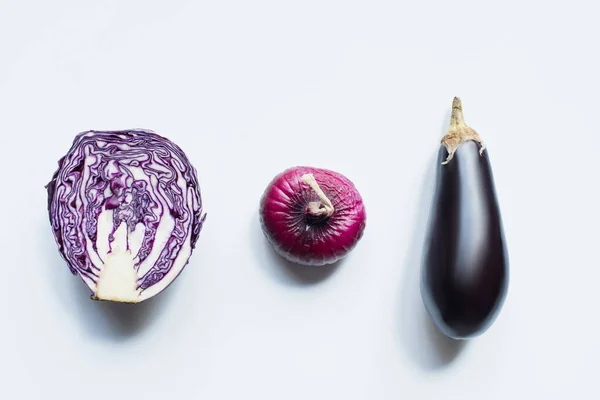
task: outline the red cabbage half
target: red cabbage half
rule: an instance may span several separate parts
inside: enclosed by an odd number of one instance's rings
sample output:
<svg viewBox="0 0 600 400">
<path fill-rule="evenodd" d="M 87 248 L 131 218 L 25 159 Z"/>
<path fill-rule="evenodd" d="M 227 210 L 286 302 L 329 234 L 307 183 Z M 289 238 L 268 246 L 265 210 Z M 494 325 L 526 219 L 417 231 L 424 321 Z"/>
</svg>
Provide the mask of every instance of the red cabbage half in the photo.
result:
<svg viewBox="0 0 600 400">
<path fill-rule="evenodd" d="M 198 239 L 205 218 L 196 171 L 180 148 L 169 140 L 150 131 L 142 130 L 121 131 L 87 131 L 77 135 L 68 153 L 58 161 L 59 167 L 47 187 L 49 217 L 60 253 L 67 262 L 72 273 L 81 277 L 93 293 L 92 299 L 136 303 L 145 300 L 161 292 L 178 276 L 187 264 Z"/>
</svg>

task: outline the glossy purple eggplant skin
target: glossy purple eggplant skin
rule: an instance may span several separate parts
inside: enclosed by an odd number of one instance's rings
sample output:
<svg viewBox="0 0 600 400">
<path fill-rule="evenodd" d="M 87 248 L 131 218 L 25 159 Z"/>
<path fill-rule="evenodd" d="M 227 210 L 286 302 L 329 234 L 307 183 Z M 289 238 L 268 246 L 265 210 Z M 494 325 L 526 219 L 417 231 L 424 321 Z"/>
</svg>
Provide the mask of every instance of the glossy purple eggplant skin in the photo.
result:
<svg viewBox="0 0 600 400">
<path fill-rule="evenodd" d="M 487 148 L 480 154 L 481 144 L 471 139 L 461 144 L 451 160 L 446 165 L 441 164 L 449 156 L 446 148 L 441 146 L 438 159 L 438 173 L 421 276 L 421 293 L 427 310 L 438 329 L 445 335 L 454 339 L 466 339 L 478 336 L 485 332 L 495 320 L 507 295 L 509 275 L 508 257 L 500 210 Z"/>
</svg>

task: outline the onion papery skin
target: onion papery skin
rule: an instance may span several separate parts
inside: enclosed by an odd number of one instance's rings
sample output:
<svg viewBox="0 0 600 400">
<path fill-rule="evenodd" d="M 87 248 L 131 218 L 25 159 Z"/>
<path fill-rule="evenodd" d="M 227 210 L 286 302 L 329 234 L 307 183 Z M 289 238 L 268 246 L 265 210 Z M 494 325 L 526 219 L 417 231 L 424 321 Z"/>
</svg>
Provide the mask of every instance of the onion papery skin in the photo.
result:
<svg viewBox="0 0 600 400">
<path fill-rule="evenodd" d="M 299 166 L 285 170 L 274 178 L 266 188 L 260 201 L 259 213 L 262 229 L 268 240 L 279 254 L 290 261 L 301 265 L 318 266 L 334 263 L 346 256 L 357 244 L 363 235 L 366 224 L 366 210 L 361 196 L 353 183 L 343 175 L 330 170 L 305 166 Z M 331 202 L 334 209 L 332 216 L 314 216 L 308 211 L 310 202 L 319 202 L 320 197 L 302 178 L 310 174 L 313 176 L 319 187 Z"/>
<path fill-rule="evenodd" d="M 205 217 L 196 170 L 181 149 L 168 139 L 148 130 L 124 130 L 120 131 L 86 131 L 77 135 L 66 155 L 59 160 L 58 167 L 47 187 L 49 217 L 58 249 L 73 274 L 79 276 L 93 293 L 92 299 L 119 302 L 138 303 L 158 294 L 174 281 L 188 263 L 197 242 Z"/>
</svg>

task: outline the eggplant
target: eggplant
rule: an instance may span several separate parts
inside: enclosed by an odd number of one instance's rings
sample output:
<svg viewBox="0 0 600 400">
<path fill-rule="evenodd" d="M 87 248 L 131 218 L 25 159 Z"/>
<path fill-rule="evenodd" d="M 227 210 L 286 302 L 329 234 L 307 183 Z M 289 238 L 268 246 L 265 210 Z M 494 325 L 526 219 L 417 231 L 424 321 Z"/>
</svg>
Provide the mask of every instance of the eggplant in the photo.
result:
<svg viewBox="0 0 600 400">
<path fill-rule="evenodd" d="M 449 130 L 442 140 L 438 155 L 436 187 L 432 205 L 421 273 L 421 295 L 428 313 L 439 331 L 449 338 L 460 340 L 472 338 L 483 334 L 495 321 L 507 296 L 509 277 L 509 260 L 501 215 L 488 152 L 478 133 L 465 124 L 460 98 L 454 98 Z"/>
</svg>

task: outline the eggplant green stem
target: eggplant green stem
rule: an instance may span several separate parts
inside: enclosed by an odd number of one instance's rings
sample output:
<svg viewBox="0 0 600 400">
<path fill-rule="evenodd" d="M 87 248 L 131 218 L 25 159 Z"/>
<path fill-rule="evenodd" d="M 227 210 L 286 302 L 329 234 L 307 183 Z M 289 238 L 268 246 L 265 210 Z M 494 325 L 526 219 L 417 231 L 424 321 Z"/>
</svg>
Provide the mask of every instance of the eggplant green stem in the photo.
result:
<svg viewBox="0 0 600 400">
<path fill-rule="evenodd" d="M 454 97 L 452 105 L 452 111 L 450 121 L 450 125 L 447 134 L 442 138 L 441 142 L 447 150 L 448 156 L 442 164 L 444 165 L 450 162 L 459 146 L 466 141 L 471 140 L 480 143 L 481 147 L 479 152 L 481 156 L 485 148 L 485 145 L 476 131 L 466 125 L 463 114 L 462 103 L 458 97 Z"/>
<path fill-rule="evenodd" d="M 318 216 L 323 216 L 330 217 L 334 212 L 334 207 L 330 200 L 324 193 L 316 181 L 313 175 L 309 173 L 302 176 L 301 180 L 312 188 L 320 199 L 320 201 L 310 202 L 308 206 L 308 211 L 312 214 Z"/>
</svg>

